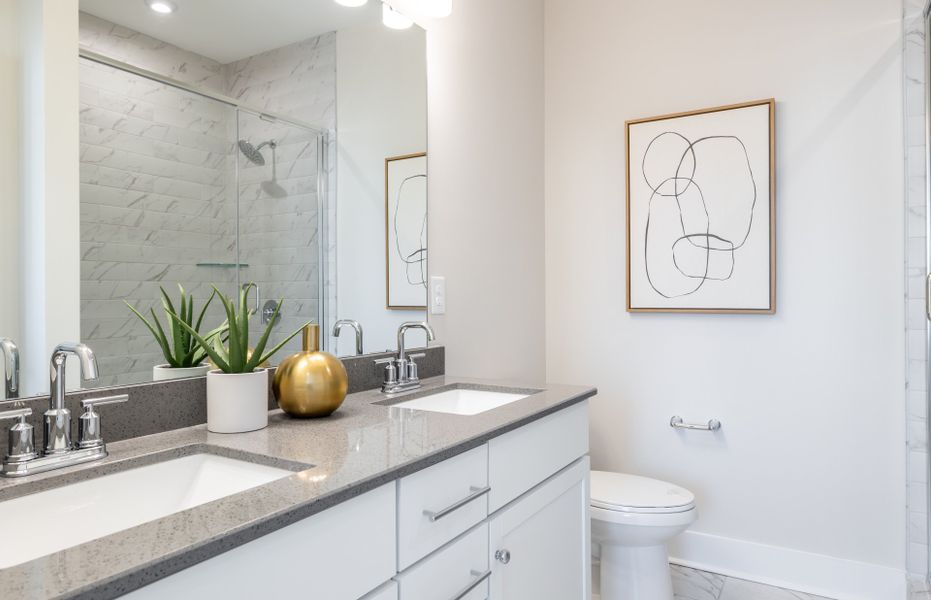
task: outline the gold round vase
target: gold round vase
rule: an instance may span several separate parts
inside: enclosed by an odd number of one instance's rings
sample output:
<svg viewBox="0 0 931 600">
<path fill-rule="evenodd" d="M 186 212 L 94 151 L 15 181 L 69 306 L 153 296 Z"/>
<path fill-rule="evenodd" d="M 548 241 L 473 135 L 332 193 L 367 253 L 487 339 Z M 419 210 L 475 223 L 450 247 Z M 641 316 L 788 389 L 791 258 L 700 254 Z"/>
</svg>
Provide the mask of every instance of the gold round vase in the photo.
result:
<svg viewBox="0 0 931 600">
<path fill-rule="evenodd" d="M 303 351 L 287 358 L 278 366 L 273 382 L 273 391 L 281 409 L 292 416 L 301 417 L 322 417 L 330 415 L 341 405 L 348 391 L 348 378 L 345 368 L 339 359 L 330 354 L 319 351 L 319 325 L 312 324 L 305 327 L 303 331 Z"/>
</svg>

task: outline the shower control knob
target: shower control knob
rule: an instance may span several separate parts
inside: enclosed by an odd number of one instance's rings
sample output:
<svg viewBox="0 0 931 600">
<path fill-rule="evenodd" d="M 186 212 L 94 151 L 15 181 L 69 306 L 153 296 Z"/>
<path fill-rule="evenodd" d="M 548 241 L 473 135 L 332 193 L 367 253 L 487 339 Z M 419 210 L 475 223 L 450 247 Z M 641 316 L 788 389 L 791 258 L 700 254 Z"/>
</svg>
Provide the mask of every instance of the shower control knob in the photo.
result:
<svg viewBox="0 0 931 600">
<path fill-rule="evenodd" d="M 511 555 L 509 551 L 505 549 L 501 550 L 497 550 L 494 555 L 494 558 L 499 562 L 505 565 L 509 563 L 511 559 Z"/>
</svg>

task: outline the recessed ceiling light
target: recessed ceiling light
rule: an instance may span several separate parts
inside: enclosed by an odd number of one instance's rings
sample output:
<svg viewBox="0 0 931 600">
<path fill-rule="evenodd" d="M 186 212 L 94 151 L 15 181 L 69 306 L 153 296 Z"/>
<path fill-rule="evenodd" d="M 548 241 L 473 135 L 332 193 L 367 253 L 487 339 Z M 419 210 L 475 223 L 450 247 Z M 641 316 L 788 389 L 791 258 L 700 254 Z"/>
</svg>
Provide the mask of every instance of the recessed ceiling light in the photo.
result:
<svg viewBox="0 0 931 600">
<path fill-rule="evenodd" d="M 153 11 L 162 14 L 170 14 L 176 11 L 177 7 L 175 3 L 169 0 L 145 0 L 145 4 Z"/>
<path fill-rule="evenodd" d="M 336 3 L 348 7 L 359 7 L 364 6 L 367 2 L 367 0 L 335 0 Z"/>
<path fill-rule="evenodd" d="M 395 10 L 386 3 L 383 3 L 383 24 L 387 27 L 394 29 L 405 29 L 410 28 L 413 24 L 412 19 Z"/>
</svg>

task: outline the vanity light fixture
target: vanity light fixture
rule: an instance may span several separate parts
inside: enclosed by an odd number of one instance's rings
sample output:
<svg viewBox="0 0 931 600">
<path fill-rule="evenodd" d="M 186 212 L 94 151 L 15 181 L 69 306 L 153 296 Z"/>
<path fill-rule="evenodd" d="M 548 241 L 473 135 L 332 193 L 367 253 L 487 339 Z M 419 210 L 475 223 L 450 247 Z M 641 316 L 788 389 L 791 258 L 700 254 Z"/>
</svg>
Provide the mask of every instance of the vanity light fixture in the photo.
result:
<svg viewBox="0 0 931 600">
<path fill-rule="evenodd" d="M 387 2 L 383 2 L 383 24 L 387 27 L 393 29 L 401 30 L 410 28 L 413 24 L 413 20 L 407 16 L 399 12 L 390 6 Z"/>
<path fill-rule="evenodd" d="M 348 7 L 359 7 L 364 6 L 367 2 L 367 0 L 334 0 L 337 4 Z"/>
<path fill-rule="evenodd" d="M 429 18 L 442 18 L 450 16 L 452 9 L 452 0 L 416 0 L 416 9 L 419 14 Z"/>
<path fill-rule="evenodd" d="M 177 5 L 170 0 L 144 0 L 146 5 L 153 11 L 160 14 L 169 14 L 174 13 L 177 9 Z"/>
</svg>

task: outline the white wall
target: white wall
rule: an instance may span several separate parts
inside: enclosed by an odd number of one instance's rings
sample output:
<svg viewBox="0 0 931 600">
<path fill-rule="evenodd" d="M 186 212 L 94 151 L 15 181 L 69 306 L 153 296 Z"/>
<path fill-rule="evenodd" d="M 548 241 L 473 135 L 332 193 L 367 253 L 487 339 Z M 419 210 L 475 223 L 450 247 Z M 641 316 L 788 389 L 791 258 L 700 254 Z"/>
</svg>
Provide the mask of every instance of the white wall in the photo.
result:
<svg viewBox="0 0 931 600">
<path fill-rule="evenodd" d="M 385 306 L 385 158 L 426 151 L 427 106 L 425 32 L 416 26 L 402 32 L 386 28 L 380 22 L 337 31 L 337 237 L 337 314 L 339 318 L 356 319 L 364 327 L 365 352 L 395 350 L 398 325 L 406 321 L 422 321 L 426 319 L 425 311 L 388 310 Z M 346 330 L 341 333 L 335 353 L 341 356 L 355 354 L 354 332 Z M 412 330 L 407 340 L 407 347 L 423 346 L 426 340 L 421 332 Z"/>
<path fill-rule="evenodd" d="M 695 532 L 899 569 L 904 566 L 904 388 L 902 179 L 901 6 L 897 0 L 750 2 L 727 0 L 700 3 L 587 0 L 546 0 L 546 167 L 547 379 L 595 384 L 601 392 L 593 404 L 592 450 L 595 467 L 638 473 L 678 482 L 697 493 L 701 514 Z M 772 96 L 777 99 L 778 314 L 769 316 L 634 315 L 624 312 L 624 120 Z M 675 433 L 667 424 L 674 413 L 691 420 L 720 419 L 725 427 L 720 435 Z M 771 578 L 802 578 L 775 565 L 711 565 Z M 683 556 L 694 561 L 715 561 L 711 556 Z M 675 550 L 687 555 L 692 545 Z"/>
<path fill-rule="evenodd" d="M 21 251 L 23 274 L 20 290 L 22 321 L 21 339 L 24 395 L 48 391 L 48 357 L 57 343 L 79 340 L 79 232 L 75 224 L 79 222 L 78 167 L 78 62 L 75 55 L 78 37 L 78 0 L 19 0 L 20 34 L 24 56 L 23 68 L 21 137 L 23 158 L 21 176 Z M 77 380 L 78 368 L 69 370 L 69 384 L 73 386 Z"/>
<path fill-rule="evenodd" d="M 541 0 L 469 0 L 456 3 L 452 16 L 435 22 L 428 30 L 429 274 L 447 277 L 447 315 L 429 317 L 446 349 L 447 373 L 495 378 L 543 379 L 544 371 L 543 159 L 543 13 Z"/>
<path fill-rule="evenodd" d="M 868 596 L 867 573 L 889 583 L 904 565 L 905 479 L 903 312 L 903 163 L 901 73 L 901 5 L 899 0 L 650 2 L 594 0 L 546 0 L 546 223 L 547 379 L 594 384 L 601 392 L 593 403 L 592 450 L 595 467 L 653 476 L 685 485 L 697 494 L 701 517 L 692 531 L 731 539 L 721 541 L 735 559 L 753 550 L 785 560 L 738 563 L 722 557 L 714 567 L 810 587 L 835 585 L 839 596 L 859 586 Z M 774 316 L 631 315 L 624 311 L 624 120 L 772 96 L 777 100 L 778 313 Z M 792 568 L 781 548 L 867 563 L 854 579 L 854 563 L 829 563 L 842 571 L 814 575 Z M 721 435 L 673 432 L 667 422 L 673 414 L 698 421 L 714 417 L 724 422 Z M 714 564 L 716 557 L 695 552 L 721 540 L 696 535 L 673 551 L 684 559 Z M 738 543 L 751 542 L 777 547 L 771 551 Z"/>
<path fill-rule="evenodd" d="M 20 47 L 18 2 L 5 0 L 0 3 L 0 130 L 5 132 L 0 149 L 0 228 L 0 287 L 3 291 L 0 295 L 0 337 L 20 338 L 20 325 L 19 321 L 20 301 L 17 293 L 10 293 L 18 289 L 19 271 L 19 185 L 22 149 L 19 134 L 20 109 L 19 96 L 22 57 Z"/>
</svg>

